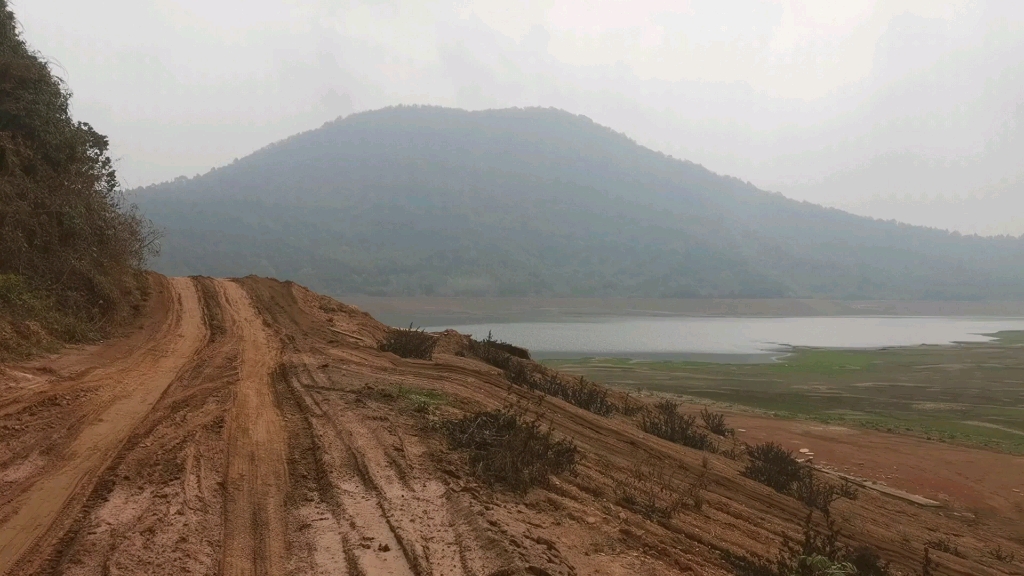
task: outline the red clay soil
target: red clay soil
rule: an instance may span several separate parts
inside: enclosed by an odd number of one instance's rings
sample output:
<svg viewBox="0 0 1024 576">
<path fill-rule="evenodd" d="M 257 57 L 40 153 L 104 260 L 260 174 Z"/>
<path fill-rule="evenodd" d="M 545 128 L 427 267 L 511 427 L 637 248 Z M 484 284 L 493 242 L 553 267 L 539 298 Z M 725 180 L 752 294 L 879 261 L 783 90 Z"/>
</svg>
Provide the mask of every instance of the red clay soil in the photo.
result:
<svg viewBox="0 0 1024 576">
<path fill-rule="evenodd" d="M 141 324 L 124 338 L 39 360 L 0 367 L 0 575 L 142 575 L 223 574 L 232 575 L 590 575 L 733 574 L 722 554 L 775 555 L 785 536 L 798 537 L 804 514 L 801 504 L 740 476 L 741 462 L 712 455 L 704 506 L 687 506 L 669 520 L 651 522 L 616 503 L 615 488 L 638 464 L 656 462 L 669 469 L 697 473 L 703 454 L 641 433 L 634 418 L 600 416 L 511 386 L 498 369 L 458 354 L 464 338 L 446 333 L 431 360 L 409 360 L 376 350 L 388 329 L 360 311 L 291 284 L 251 277 L 235 281 L 154 277 L 154 294 Z M 850 543 L 872 545 L 902 573 L 915 574 L 927 540 L 949 539 L 965 558 L 936 551 L 937 575 L 1024 574 L 1024 531 L 1020 458 L 872 432 L 833 430 L 811 424 L 734 415 L 744 440 L 778 439 L 791 448 L 811 448 L 817 461 L 944 502 L 941 508 L 926 508 L 871 491 L 835 507 Z M 485 487 L 470 475 L 462 456 L 449 451 L 432 422 L 469 411 L 499 407 L 517 398 L 532 402 L 558 434 L 574 438 L 583 456 L 577 471 L 521 496 Z M 438 392 L 446 401 L 429 410 L 415 410 L 410 398 L 423 389 Z M 987 551 L 997 548 L 1017 554 L 1014 563 L 995 560 Z"/>
</svg>

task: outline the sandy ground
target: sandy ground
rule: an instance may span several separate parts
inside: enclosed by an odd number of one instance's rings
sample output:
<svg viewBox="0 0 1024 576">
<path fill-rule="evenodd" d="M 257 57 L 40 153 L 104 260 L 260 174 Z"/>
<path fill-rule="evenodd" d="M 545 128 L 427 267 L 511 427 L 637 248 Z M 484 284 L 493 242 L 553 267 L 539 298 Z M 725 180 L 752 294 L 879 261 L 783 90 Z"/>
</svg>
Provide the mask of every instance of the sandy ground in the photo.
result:
<svg viewBox="0 0 1024 576">
<path fill-rule="evenodd" d="M 616 504 L 613 487 L 639 463 L 652 462 L 687 472 L 697 471 L 703 454 L 647 436 L 624 416 L 600 417 L 547 397 L 536 408 L 559 434 L 573 437 L 583 453 L 579 471 L 522 496 L 490 490 L 470 477 L 459 455 L 448 452 L 427 418 L 396 397 L 395 389 L 430 390 L 444 395 L 443 413 L 496 407 L 515 399 L 538 400 L 508 384 L 496 368 L 440 350 L 431 361 L 405 360 L 375 349 L 387 328 L 364 313 L 288 283 L 265 280 L 164 279 L 157 276 L 148 314 L 126 337 L 0 370 L 0 574 L 135 575 L 227 574 L 232 575 L 590 575 L 731 574 L 720 555 L 722 551 L 773 555 L 785 536 L 797 536 L 803 516 L 801 505 L 739 475 L 740 462 L 712 455 L 705 506 L 686 508 L 671 520 L 653 523 Z M 907 575 L 919 564 L 925 541 L 939 537 L 954 540 L 966 558 L 937 553 L 938 575 L 1024 574 L 1024 527 L 1021 458 L 902 437 L 736 414 L 732 419 L 746 441 L 770 439 L 813 451 L 818 462 L 943 502 L 940 508 L 927 508 L 871 491 L 836 508 L 851 542 L 872 545 Z M 997 562 L 984 552 L 996 546 L 1016 552 L 1017 563 Z"/>
</svg>

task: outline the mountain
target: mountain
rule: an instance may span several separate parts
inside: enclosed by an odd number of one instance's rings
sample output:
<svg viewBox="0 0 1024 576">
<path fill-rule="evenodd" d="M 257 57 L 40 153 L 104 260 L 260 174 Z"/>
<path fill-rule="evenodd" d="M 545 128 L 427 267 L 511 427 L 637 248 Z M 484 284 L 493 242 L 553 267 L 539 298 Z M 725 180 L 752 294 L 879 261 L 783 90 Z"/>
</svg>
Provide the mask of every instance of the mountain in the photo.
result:
<svg viewBox="0 0 1024 576">
<path fill-rule="evenodd" d="M 893 299 L 1024 299 L 1024 238 L 976 237 L 860 217 L 760 190 L 751 184 L 651 150 L 584 117 L 553 109 L 508 109 L 473 112 L 435 107 L 397 107 L 352 115 L 263 148 L 249 156 L 195 178 L 183 178 L 138 190 L 138 202 L 147 216 L 167 232 L 156 268 L 162 273 L 237 276 L 253 273 L 292 279 L 331 294 L 576 295 L 691 297 L 811 297 Z"/>
</svg>

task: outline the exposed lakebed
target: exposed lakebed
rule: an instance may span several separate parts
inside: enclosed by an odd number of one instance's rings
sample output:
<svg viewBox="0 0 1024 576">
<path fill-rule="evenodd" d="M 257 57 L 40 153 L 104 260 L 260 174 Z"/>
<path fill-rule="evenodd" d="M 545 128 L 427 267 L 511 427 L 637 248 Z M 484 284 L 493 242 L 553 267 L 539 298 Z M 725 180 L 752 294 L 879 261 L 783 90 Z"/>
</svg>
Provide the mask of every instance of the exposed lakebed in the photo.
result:
<svg viewBox="0 0 1024 576">
<path fill-rule="evenodd" d="M 481 339 L 491 333 L 494 338 L 526 347 L 538 358 L 573 358 L 603 356 L 642 359 L 669 359 L 730 362 L 751 362 L 768 361 L 793 347 L 850 348 L 875 348 L 926 345 L 943 345 L 959 342 L 983 342 L 990 339 L 986 334 L 1009 330 L 1024 330 L 1024 318 L 1005 319 L 950 317 L 802 317 L 798 318 L 694 317 L 608 317 L 584 321 L 545 322 L 541 321 L 439 325 L 425 327 L 429 332 L 451 328 Z"/>
</svg>

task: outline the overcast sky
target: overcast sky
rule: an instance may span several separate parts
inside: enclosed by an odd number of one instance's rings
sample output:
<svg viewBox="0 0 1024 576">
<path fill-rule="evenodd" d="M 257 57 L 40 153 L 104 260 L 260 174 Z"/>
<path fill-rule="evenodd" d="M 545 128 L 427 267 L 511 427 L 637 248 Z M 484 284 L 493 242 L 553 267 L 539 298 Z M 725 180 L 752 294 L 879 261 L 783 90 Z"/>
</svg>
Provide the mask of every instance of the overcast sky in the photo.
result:
<svg viewBox="0 0 1024 576">
<path fill-rule="evenodd" d="M 74 92 L 74 114 L 110 136 L 124 185 L 132 187 L 204 172 L 282 138 L 352 112 L 399 104 L 435 104 L 474 109 L 513 106 L 552 106 L 584 114 L 648 146 L 787 195 L 874 216 L 986 234 L 1024 232 L 1024 3 L 1018 0 L 673 0 L 522 0 L 518 1 L 398 0 L 10 0 L 30 43 L 53 61 Z"/>
</svg>

